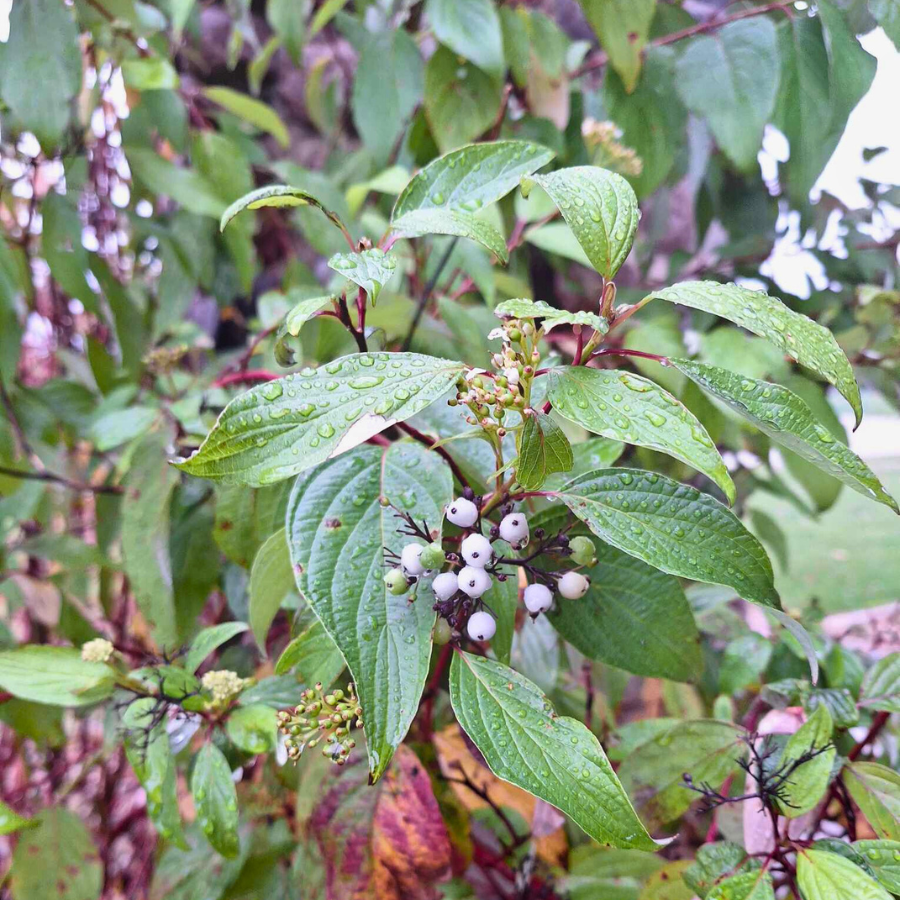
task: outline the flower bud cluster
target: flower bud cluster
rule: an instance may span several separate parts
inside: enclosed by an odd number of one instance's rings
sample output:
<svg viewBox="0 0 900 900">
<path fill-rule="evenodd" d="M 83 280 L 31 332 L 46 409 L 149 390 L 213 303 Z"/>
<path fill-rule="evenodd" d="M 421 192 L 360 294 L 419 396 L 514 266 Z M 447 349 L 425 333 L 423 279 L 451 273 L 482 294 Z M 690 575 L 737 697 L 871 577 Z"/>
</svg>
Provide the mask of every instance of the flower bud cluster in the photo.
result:
<svg viewBox="0 0 900 900">
<path fill-rule="evenodd" d="M 110 641 L 101 638 L 97 638 L 83 644 L 81 650 L 81 657 L 83 661 L 90 662 L 106 663 L 111 659 L 114 653 L 114 646 Z"/>
<path fill-rule="evenodd" d="M 288 758 L 296 762 L 306 748 L 321 746 L 321 754 L 339 766 L 344 766 L 356 742 L 350 735 L 353 728 L 363 728 L 362 709 L 358 703 L 353 683 L 349 684 L 346 693 L 339 689 L 325 694 L 322 683 L 317 683 L 314 688 L 307 689 L 301 695 L 301 703 L 293 711 L 283 710 L 277 714 L 278 727 L 283 735 Z"/>
<path fill-rule="evenodd" d="M 637 177 L 643 172 L 643 162 L 633 149 L 620 143 L 623 133 L 612 121 L 599 122 L 591 118 L 586 118 L 582 124 L 582 135 L 593 165 L 609 169 L 622 175 Z"/>
<path fill-rule="evenodd" d="M 243 679 L 234 672 L 229 670 L 215 670 L 205 673 L 201 678 L 201 687 L 211 695 L 211 705 L 215 707 L 224 707 L 236 697 L 251 683 L 252 679 Z"/>
</svg>

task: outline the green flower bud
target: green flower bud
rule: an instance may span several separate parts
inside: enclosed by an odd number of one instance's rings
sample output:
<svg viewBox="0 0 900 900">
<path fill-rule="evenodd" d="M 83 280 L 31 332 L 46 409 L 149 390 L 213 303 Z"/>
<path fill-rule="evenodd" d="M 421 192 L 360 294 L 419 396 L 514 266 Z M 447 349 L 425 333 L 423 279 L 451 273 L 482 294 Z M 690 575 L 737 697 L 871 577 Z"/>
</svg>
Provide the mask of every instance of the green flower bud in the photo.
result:
<svg viewBox="0 0 900 900">
<path fill-rule="evenodd" d="M 433 570 L 438 569 L 444 565 L 445 561 L 445 555 L 440 542 L 434 542 L 424 547 L 419 558 L 421 563 L 426 570 Z"/>
<path fill-rule="evenodd" d="M 391 569 L 384 577 L 384 582 L 391 594 L 397 596 L 401 595 L 406 592 L 409 587 L 409 582 L 403 573 L 400 569 Z"/>
</svg>

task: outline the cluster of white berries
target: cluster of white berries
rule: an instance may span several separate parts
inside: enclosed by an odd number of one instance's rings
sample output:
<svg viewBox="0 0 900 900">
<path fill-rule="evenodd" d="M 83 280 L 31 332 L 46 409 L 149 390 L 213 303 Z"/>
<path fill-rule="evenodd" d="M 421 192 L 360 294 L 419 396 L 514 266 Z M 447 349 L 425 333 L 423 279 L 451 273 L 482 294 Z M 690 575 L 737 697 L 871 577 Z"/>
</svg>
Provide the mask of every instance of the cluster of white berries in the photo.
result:
<svg viewBox="0 0 900 900">
<path fill-rule="evenodd" d="M 479 508 L 473 500 L 463 496 L 455 499 L 446 507 L 445 514 L 449 522 L 468 532 L 461 541 L 458 554 L 451 555 L 451 563 L 464 563 L 458 570 L 441 572 L 433 578 L 432 587 L 436 601 L 435 608 L 441 615 L 435 628 L 435 641 L 443 643 L 450 639 L 452 619 L 462 606 L 468 636 L 475 641 L 489 641 L 495 636 L 497 624 L 493 614 L 485 609 L 481 599 L 491 588 L 494 574 L 501 580 L 510 577 L 496 568 L 497 564 L 523 562 L 496 559 L 491 539 L 501 538 L 517 550 L 525 549 L 531 538 L 527 518 L 523 512 L 508 512 L 492 530 L 490 539 L 481 533 L 478 526 L 480 515 Z M 399 595 L 407 590 L 411 582 L 442 567 L 447 560 L 440 543 L 427 544 L 409 543 L 400 552 L 398 566 L 387 573 L 384 580 L 390 592 Z M 523 599 L 528 612 L 534 616 L 548 611 L 553 604 L 554 592 L 548 584 L 554 584 L 561 597 L 575 600 L 585 595 L 590 585 L 589 579 L 575 570 L 559 574 L 548 573 L 526 587 Z M 591 565 L 596 562 L 593 542 L 584 536 L 567 539 L 560 536 L 560 544 L 569 559 L 579 565 Z"/>
</svg>

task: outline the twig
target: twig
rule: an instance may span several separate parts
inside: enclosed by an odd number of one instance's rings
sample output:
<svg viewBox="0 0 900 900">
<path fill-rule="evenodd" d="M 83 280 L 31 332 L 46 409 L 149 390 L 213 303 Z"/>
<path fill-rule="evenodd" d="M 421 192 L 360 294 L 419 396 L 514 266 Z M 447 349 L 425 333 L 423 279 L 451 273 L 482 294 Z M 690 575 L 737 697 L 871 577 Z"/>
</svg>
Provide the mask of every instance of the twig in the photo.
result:
<svg viewBox="0 0 900 900">
<path fill-rule="evenodd" d="M 468 481 L 456 462 L 450 454 L 446 451 L 444 447 L 435 447 L 432 439 L 412 426 L 405 422 L 401 423 L 397 423 L 397 427 L 414 439 L 440 455 L 448 464 L 457 480 L 464 486 L 470 486 Z"/>
<path fill-rule="evenodd" d="M 142 44 L 136 34 L 129 28 L 120 24 L 116 17 L 97 0 L 85 0 L 85 2 L 112 25 L 113 31 L 118 33 L 132 43 L 141 57 L 146 58 L 152 55 L 148 48 Z"/>
<path fill-rule="evenodd" d="M 665 366 L 669 365 L 669 361 L 666 357 L 642 351 L 623 348 L 604 348 L 594 352 L 591 356 L 590 359 L 608 355 L 615 355 L 641 358 L 655 361 Z"/>
<path fill-rule="evenodd" d="M 455 236 L 451 241 L 440 260 L 435 271 L 426 284 L 419 298 L 415 313 L 401 347 L 404 352 L 409 350 L 413 337 L 437 283 L 453 252 L 459 239 Z"/>
<path fill-rule="evenodd" d="M 281 377 L 279 374 L 266 370 L 255 370 L 251 371 L 241 371 L 223 375 L 216 379 L 210 386 L 216 388 L 231 386 L 237 384 L 244 384 L 256 382 L 262 382 L 275 380 Z"/>
<path fill-rule="evenodd" d="M 0 474 L 24 480 L 34 480 L 55 483 L 79 492 L 88 492 L 98 494 L 122 494 L 124 489 L 117 485 L 94 485 L 75 481 L 48 471 L 33 472 L 23 471 L 3 466 L 0 466 Z"/>
</svg>

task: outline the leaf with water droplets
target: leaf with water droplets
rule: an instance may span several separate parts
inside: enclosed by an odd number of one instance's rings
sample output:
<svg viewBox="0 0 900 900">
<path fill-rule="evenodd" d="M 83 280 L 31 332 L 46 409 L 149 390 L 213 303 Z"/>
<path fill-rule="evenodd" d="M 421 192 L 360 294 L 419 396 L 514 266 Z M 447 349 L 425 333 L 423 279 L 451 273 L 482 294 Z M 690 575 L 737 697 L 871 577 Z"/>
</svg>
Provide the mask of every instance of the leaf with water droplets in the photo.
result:
<svg viewBox="0 0 900 900">
<path fill-rule="evenodd" d="M 220 231 L 224 231 L 227 226 L 238 214 L 247 209 L 252 210 L 267 207 L 284 207 L 313 206 L 321 210 L 340 230 L 346 230 L 339 216 L 325 207 L 317 198 L 307 192 L 289 185 L 268 185 L 250 192 L 232 203 L 222 214 L 220 222 Z"/>
<path fill-rule="evenodd" d="M 553 307 L 543 301 L 534 301 L 522 298 L 517 298 L 504 301 L 495 307 L 494 312 L 499 318 L 543 319 L 542 327 L 547 334 L 560 325 L 587 325 L 602 335 L 608 332 L 608 322 L 603 316 L 585 311 L 567 311 Z"/>
<path fill-rule="evenodd" d="M 559 808 L 599 843 L 624 849 L 654 850 L 659 848 L 642 824 L 595 735 L 576 719 L 558 716 L 541 689 L 512 669 L 487 658 L 457 651 L 450 669 L 450 697 L 459 723 L 478 748 L 493 773 Z"/>
<path fill-rule="evenodd" d="M 713 442 L 700 422 L 683 404 L 653 381 L 629 372 L 613 370 L 600 370 L 582 366 L 569 366 L 550 369 L 548 397 L 559 414 L 596 434 L 660 451 L 681 460 L 705 474 L 721 488 L 730 502 L 734 501 L 735 489 L 724 463 Z"/>
<path fill-rule="evenodd" d="M 239 852 L 237 796 L 229 764 L 221 751 L 213 743 L 206 743 L 197 755 L 191 777 L 191 790 L 200 826 L 211 846 L 225 858 L 236 858 Z"/>
<path fill-rule="evenodd" d="M 725 369 L 685 359 L 671 359 L 670 363 L 701 387 L 708 391 L 755 425 L 776 442 L 786 447 L 817 467 L 866 496 L 886 505 L 900 513 L 897 503 L 885 490 L 874 472 L 843 443 L 835 439 L 830 430 L 816 420 L 811 410 L 801 398 L 783 386 L 737 375 Z"/>
<path fill-rule="evenodd" d="M 413 237 L 430 234 L 441 234 L 463 237 L 477 242 L 496 255 L 503 264 L 508 263 L 508 250 L 502 235 L 490 222 L 477 218 L 470 213 L 459 210 L 433 208 L 409 212 L 393 224 L 393 230 L 402 236 Z"/>
<path fill-rule="evenodd" d="M 199 449 L 190 457 L 175 464 L 189 474 L 257 487 L 283 480 L 355 447 L 377 433 L 422 411 L 447 391 L 464 368 L 464 364 L 419 354 L 378 352 L 348 355 L 316 369 L 308 369 L 255 387 L 230 402 Z"/>
<path fill-rule="evenodd" d="M 761 544 L 727 508 L 709 495 L 653 472 L 614 468 L 591 472 L 577 478 L 551 495 L 558 497 L 601 539 L 665 572 L 698 581 L 729 586 L 745 599 L 779 609 L 780 602 L 774 586 L 771 562 Z"/>
<path fill-rule="evenodd" d="M 892 653 L 878 661 L 867 671 L 860 690 L 859 705 L 870 709 L 889 712 L 900 712 L 900 653 Z"/>
<path fill-rule="evenodd" d="M 376 247 L 358 252 L 338 253 L 331 257 L 328 262 L 329 267 L 365 290 L 371 299 L 374 307 L 381 290 L 396 272 L 397 268 L 396 257 Z"/>
<path fill-rule="evenodd" d="M 606 278 L 612 279 L 627 257 L 632 246 L 640 217 L 637 200 L 632 188 L 622 176 L 596 166 L 583 166 L 562 169 L 544 176 L 535 175 L 523 180 L 523 193 L 530 189 L 530 182 L 536 183 L 546 191 L 557 206 L 594 268 Z"/>
<path fill-rule="evenodd" d="M 850 363 L 830 331 L 807 317 L 790 309 L 780 299 L 732 283 L 724 284 L 708 281 L 696 282 L 683 282 L 655 292 L 649 296 L 721 316 L 768 340 L 797 362 L 826 379 L 847 399 L 855 413 L 857 427 L 863 417 L 860 394 Z"/>
<path fill-rule="evenodd" d="M 851 846 L 861 854 L 879 882 L 890 891 L 895 894 L 900 893 L 900 842 L 889 840 L 861 840 L 856 842 Z"/>
<path fill-rule="evenodd" d="M 574 463 L 572 449 L 563 431 L 550 416 L 538 411 L 533 411 L 524 416 L 523 428 L 517 435 L 518 457 L 516 463 L 516 481 L 526 490 L 537 490 L 542 486 L 546 478 L 551 474 L 570 471 Z"/>
<path fill-rule="evenodd" d="M 769 872 L 761 869 L 754 870 L 739 873 L 723 880 L 707 895 L 707 900 L 775 900 L 775 896 L 772 879 Z"/>
<path fill-rule="evenodd" d="M 891 900 L 890 894 L 866 872 L 849 859 L 835 853 L 809 849 L 804 849 L 797 854 L 797 883 L 804 900 Z"/>
<path fill-rule="evenodd" d="M 452 475 L 440 457 L 413 443 L 399 443 L 387 448 L 366 446 L 326 463 L 296 481 L 287 509 L 287 527 L 291 559 L 298 587 L 345 658 L 361 700 L 372 779 L 380 777 L 415 716 L 429 668 L 434 617 L 430 578 L 422 578 L 406 595 L 392 596 L 384 584 L 385 548 L 399 554 L 405 544 L 417 541 L 398 532 L 402 524 L 394 510 L 381 504 L 382 496 L 432 529 L 440 529 L 444 506 L 451 500 Z"/>
</svg>

